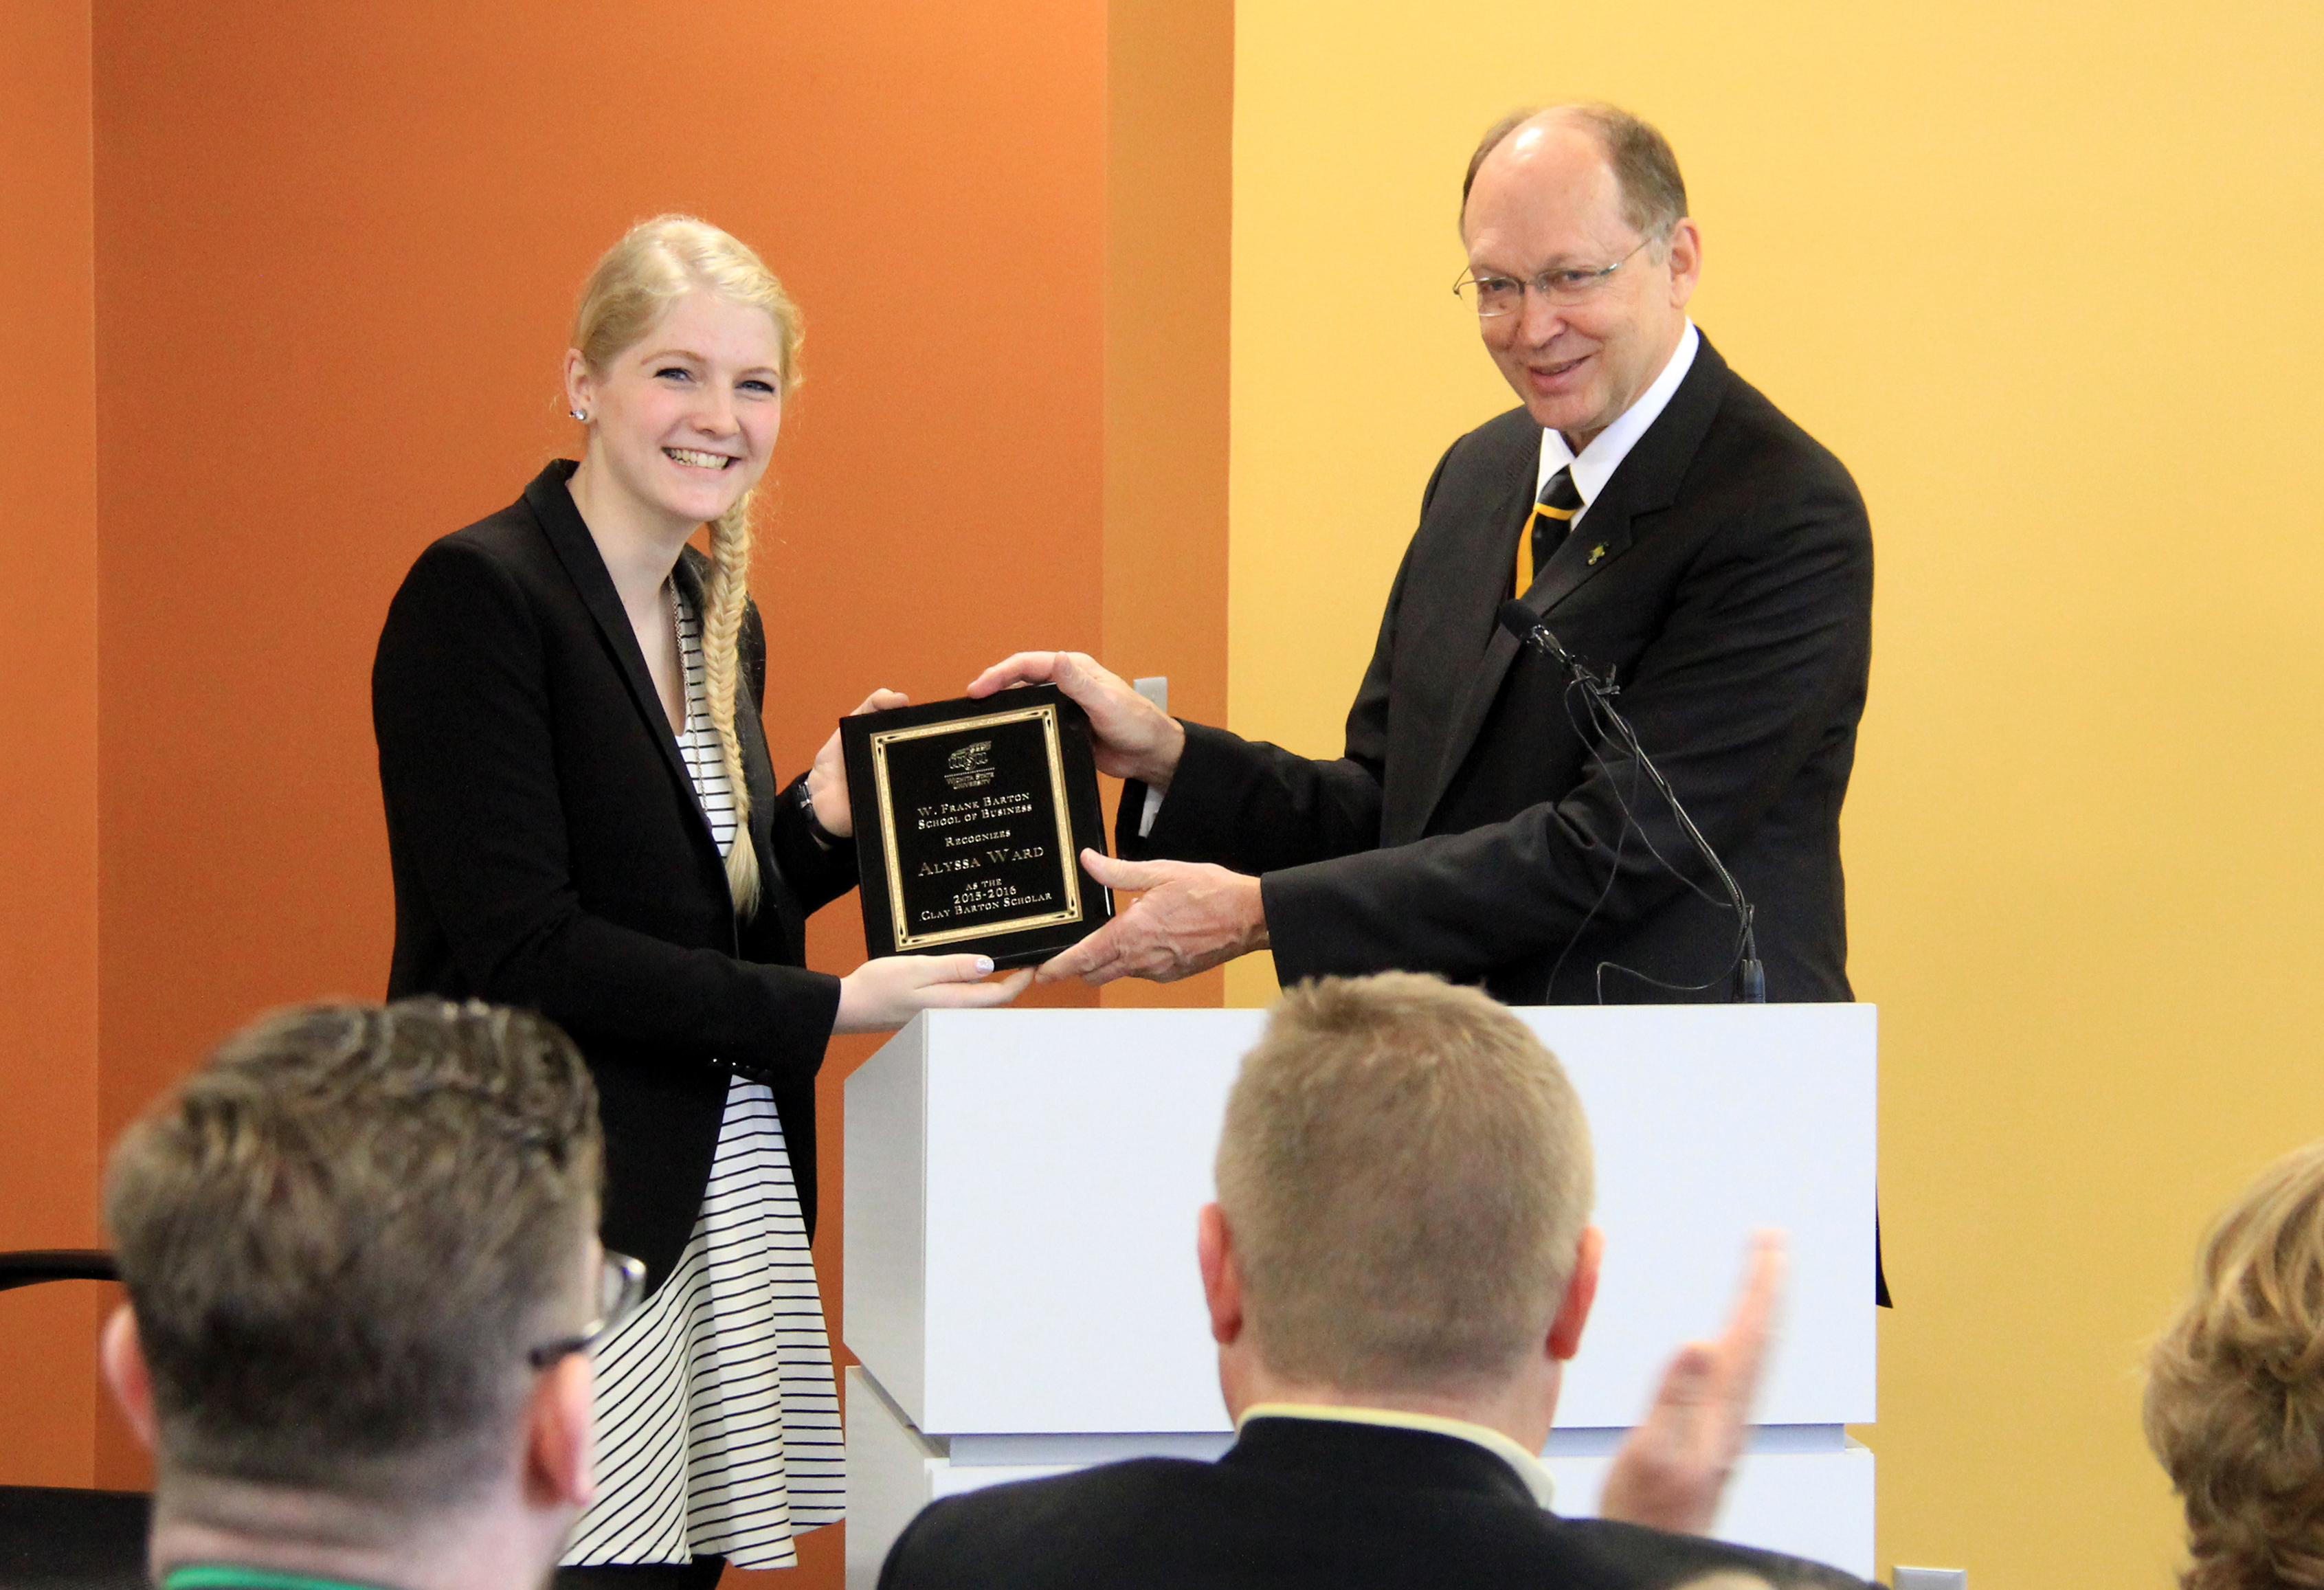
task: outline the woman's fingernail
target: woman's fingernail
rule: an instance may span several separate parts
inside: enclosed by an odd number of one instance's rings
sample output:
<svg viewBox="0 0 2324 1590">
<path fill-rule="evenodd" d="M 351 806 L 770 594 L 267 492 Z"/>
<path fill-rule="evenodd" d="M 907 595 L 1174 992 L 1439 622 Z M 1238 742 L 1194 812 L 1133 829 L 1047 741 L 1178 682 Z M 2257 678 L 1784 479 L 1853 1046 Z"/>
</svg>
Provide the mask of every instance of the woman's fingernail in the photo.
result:
<svg viewBox="0 0 2324 1590">
<path fill-rule="evenodd" d="M 989 957 L 978 956 L 975 964 L 980 976 L 988 975 L 994 970 L 994 963 Z"/>
</svg>

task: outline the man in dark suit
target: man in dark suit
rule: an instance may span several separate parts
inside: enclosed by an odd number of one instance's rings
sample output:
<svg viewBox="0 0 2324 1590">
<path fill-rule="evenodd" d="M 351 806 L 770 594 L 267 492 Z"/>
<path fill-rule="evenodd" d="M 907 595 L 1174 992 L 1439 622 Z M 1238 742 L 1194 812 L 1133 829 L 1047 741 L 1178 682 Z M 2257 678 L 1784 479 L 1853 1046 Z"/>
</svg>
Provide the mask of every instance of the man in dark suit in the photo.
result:
<svg viewBox="0 0 2324 1590">
<path fill-rule="evenodd" d="M 1655 129 L 1612 106 L 1567 106 L 1503 123 L 1479 146 L 1463 191 L 1464 294 L 1475 305 L 1487 349 L 1524 404 L 1455 442 L 1434 472 L 1337 760 L 1317 761 L 1163 715 L 1085 656 L 1019 653 L 972 685 L 977 695 L 1018 681 L 1052 679 L 1090 710 L 1103 769 L 1130 780 L 1117 861 L 1092 862 L 1102 882 L 1147 893 L 1107 927 L 1052 961 L 1041 975 L 1172 979 L 1256 948 L 1271 947 L 1283 979 L 1392 969 L 1434 970 L 1516 1003 L 1731 998 L 1741 963 L 1736 913 L 1664 800 L 1554 659 L 1521 646 L 1496 620 L 1514 593 L 1581 662 L 1619 686 L 1618 707 L 1752 904 L 1769 999 L 1848 999 L 1839 826 L 1868 668 L 1871 550 L 1865 508 L 1844 467 L 1729 369 L 1685 314 L 1702 260 L 1674 157 Z"/>
<path fill-rule="evenodd" d="M 1562 1590 L 1665 1590 L 1731 1567 L 1778 1585 L 1862 1588 L 1839 1571 L 1674 1531 L 1707 1529 L 1740 1443 L 1780 1263 L 1769 1243 L 1725 1339 L 1681 1350 L 1649 1414 L 1613 1463 L 1597 1521 L 1557 1517 L 1541 1462 L 1566 1361 L 1576 1353 L 1594 1296 L 1602 1240 L 1589 1220 L 1593 1171 L 1587 1126 L 1567 1078 L 1529 1028 L 1482 993 L 1411 973 L 1305 984 L 1284 996 L 1230 1095 L 1216 1163 L 1219 1200 L 1200 1214 L 1198 1259 L 1236 1444 L 1216 1463 L 1148 1458 L 972 1493 L 930 1505 L 900 1535 L 881 1573 L 882 1590 L 1285 1590 L 1542 1585 Z"/>
</svg>

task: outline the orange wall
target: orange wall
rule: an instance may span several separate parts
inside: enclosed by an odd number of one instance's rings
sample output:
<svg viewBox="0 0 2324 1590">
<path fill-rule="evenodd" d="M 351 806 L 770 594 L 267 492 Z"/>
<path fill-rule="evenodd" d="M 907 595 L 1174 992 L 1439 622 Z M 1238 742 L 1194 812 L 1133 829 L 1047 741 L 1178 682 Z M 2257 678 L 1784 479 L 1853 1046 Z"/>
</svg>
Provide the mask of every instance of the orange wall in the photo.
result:
<svg viewBox="0 0 2324 1590">
<path fill-rule="evenodd" d="M 1180 700 L 1218 716 L 1224 699 L 1224 350 L 1229 8 L 1213 0 L 1190 36 L 1153 0 L 1120 5 L 1137 61 L 1109 54 L 1109 13 L 1097 0 L 1049 0 L 972 11 L 917 0 L 827 7 L 793 0 L 711 0 L 683 17 L 599 1 L 362 8 L 105 2 L 94 22 L 97 456 L 104 467 L 102 791 L 80 802 L 103 814 L 102 1124 L 106 1136 L 255 1008 L 333 991 L 377 995 L 392 925 L 366 699 L 371 651 L 388 596 L 424 543 L 508 501 L 543 459 L 574 446 L 556 375 L 573 292 L 597 253 L 633 219 L 671 207 L 700 212 L 759 246 L 805 307 L 807 383 L 788 412 L 753 580 L 773 636 L 767 722 L 779 763 L 799 767 L 839 714 L 875 685 L 941 698 L 1007 649 L 1123 645 L 1133 670 L 1170 672 Z M 1129 617 L 1105 570 L 1139 511 L 1172 514 L 1161 620 Z M 1203 84 L 1191 185 L 1164 142 L 1166 106 L 1155 78 Z M 872 1043 L 835 1043 L 824 1081 L 824 1204 L 837 1209 L 839 1082 Z M 811 958 L 835 970 L 861 959 L 860 924 L 844 905 L 813 924 Z M 107 1420 L 98 1469 L 113 1484 L 143 1481 L 142 1459 Z M 836 1530 L 812 1540 L 805 1583 L 836 1582 Z M 1167 247 L 1170 258 L 1111 297 L 1108 277 Z M 836 1324 L 837 1222 L 817 1244 Z"/>
<path fill-rule="evenodd" d="M 0 1062 L 8 1076 L 0 1117 L 0 1249 L 97 1245 L 97 508 L 91 234 L 90 30 L 88 0 L 14 0 L 0 11 L 0 678 L 7 683 L 0 726 Z M 86 1285 L 51 1285 L 0 1295 L 0 1484 L 87 1484 L 91 1478 L 96 1386 L 85 1369 L 100 1300 Z"/>
<path fill-rule="evenodd" d="M 401 572 L 426 541 L 508 501 L 542 458 L 572 446 L 555 373 L 573 290 L 598 251 L 631 220 L 669 207 L 697 209 L 760 245 L 806 306 L 807 378 L 775 464 L 777 510 L 753 574 L 775 637 L 769 729 L 780 760 L 801 764 L 835 716 L 874 685 L 951 694 L 1001 646 L 1030 634 L 1097 642 L 1102 216 L 1102 15 L 1060 0 L 973 21 L 942 5 L 708 4 L 681 29 L 630 5 L 521 4 L 484 8 L 186 7 L 134 0 L 99 8 L 97 36 L 100 446 L 106 467 L 105 1117 L 108 1130 L 252 1008 L 328 989 L 376 992 L 385 968 L 391 914 L 364 693 L 377 622 Z"/>
<path fill-rule="evenodd" d="M 1167 676 L 1173 712 L 1203 722 L 1226 721 L 1228 385 L 1234 20 L 1232 0 L 1113 0 L 1110 9 L 1103 562 L 1102 660 L 1127 676 Z M 1102 990 L 1106 1006 L 1218 1006 L 1225 975 L 1217 970 L 1167 986 L 1125 979 Z"/>
</svg>

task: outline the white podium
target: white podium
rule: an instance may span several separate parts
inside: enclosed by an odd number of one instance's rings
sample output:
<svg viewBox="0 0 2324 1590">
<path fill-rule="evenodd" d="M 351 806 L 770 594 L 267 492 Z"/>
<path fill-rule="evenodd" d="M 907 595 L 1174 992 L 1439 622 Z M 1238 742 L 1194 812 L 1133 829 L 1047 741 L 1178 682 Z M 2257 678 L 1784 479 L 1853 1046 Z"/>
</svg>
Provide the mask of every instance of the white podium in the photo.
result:
<svg viewBox="0 0 2324 1590">
<path fill-rule="evenodd" d="M 915 1511 L 936 1496 L 1132 1456 L 1215 1457 L 1231 1442 L 1194 1256 L 1196 1211 L 1213 1197 L 1212 1165 L 1226 1092 L 1264 1017 L 1259 1010 L 1006 1010 L 921 1015 L 846 1082 L 844 1339 L 862 1365 L 847 1373 L 848 1584 L 871 1586 L 890 1544 Z M 1872 1457 L 1842 1427 L 1875 1419 L 1876 1010 L 1868 1005 L 1555 1007 L 1518 1010 L 1564 1062 L 1586 1107 L 1597 1151 L 1597 1214 L 1608 1242 L 1600 1293 L 1545 1451 L 1564 1514 L 1591 1513 L 1609 1457 L 1682 1339 L 1716 1336 L 1734 1299 L 1752 1231 L 1785 1230 L 1793 1265 L 1780 1335 L 1763 1383 L 1749 1454 L 1731 1486 L 1717 1532 L 1727 1539 L 1812 1557 L 1868 1577 L 1874 1570 Z"/>
</svg>

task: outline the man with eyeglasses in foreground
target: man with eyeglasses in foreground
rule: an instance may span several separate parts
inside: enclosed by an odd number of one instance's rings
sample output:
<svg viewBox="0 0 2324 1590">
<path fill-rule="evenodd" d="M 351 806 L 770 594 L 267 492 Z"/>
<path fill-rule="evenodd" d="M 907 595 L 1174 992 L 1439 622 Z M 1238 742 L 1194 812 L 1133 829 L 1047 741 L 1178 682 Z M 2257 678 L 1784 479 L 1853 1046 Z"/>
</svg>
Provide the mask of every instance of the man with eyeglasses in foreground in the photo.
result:
<svg viewBox="0 0 2324 1590">
<path fill-rule="evenodd" d="M 603 1153 L 595 1089 L 580 1054 L 553 1025 L 519 1011 L 415 998 L 392 1005 L 324 1004 L 279 1012 L 249 1025 L 123 1135 L 107 1169 L 105 1210 L 129 1299 L 104 1330 L 103 1368 L 128 1422 L 156 1457 L 150 1568 L 163 1590 L 496 1590 L 546 1584 L 567 1532 L 591 1495 L 592 1385 L 587 1347 L 638 1300 L 643 1273 L 636 1262 L 601 1252 L 596 1236 Z"/>
<path fill-rule="evenodd" d="M 1347 726 L 1344 756 L 1322 761 L 1167 717 L 1086 656 L 1019 652 L 971 684 L 972 695 L 1028 681 L 1053 680 L 1090 711 L 1101 770 L 1127 778 L 1115 861 L 1092 857 L 1093 876 L 1143 897 L 1039 975 L 1172 979 L 1252 950 L 1271 947 L 1281 980 L 1397 969 L 1436 971 L 1517 1004 L 1729 999 L 1747 988 L 1738 916 L 1660 794 L 1599 722 L 1560 665 L 1504 630 L 1498 613 L 1515 596 L 1592 673 L 1610 677 L 1638 739 L 1751 901 L 1768 1000 L 1849 999 L 1839 829 L 1868 667 L 1872 557 L 1866 509 L 1844 466 L 1731 371 L 1686 315 L 1703 257 L 1674 156 L 1659 132 L 1617 107 L 1574 104 L 1506 119 L 1471 157 L 1461 220 L 1470 265 L 1455 287 L 1474 308 L 1486 350 L 1523 403 L 1454 442 L 1435 470 Z"/>
</svg>

